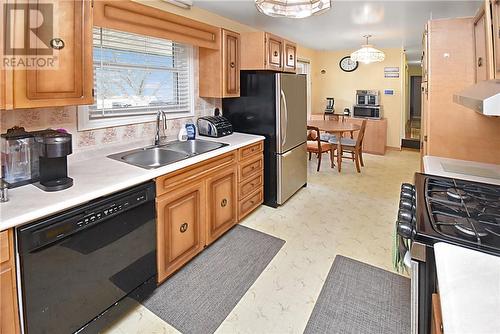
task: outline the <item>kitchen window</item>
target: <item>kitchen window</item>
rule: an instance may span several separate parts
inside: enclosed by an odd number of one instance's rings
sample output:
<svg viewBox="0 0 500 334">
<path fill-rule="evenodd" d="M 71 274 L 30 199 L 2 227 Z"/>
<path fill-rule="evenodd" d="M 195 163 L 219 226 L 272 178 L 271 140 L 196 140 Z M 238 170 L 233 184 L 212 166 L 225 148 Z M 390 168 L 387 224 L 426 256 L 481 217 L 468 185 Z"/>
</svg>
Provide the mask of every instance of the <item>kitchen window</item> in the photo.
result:
<svg viewBox="0 0 500 334">
<path fill-rule="evenodd" d="M 165 39 L 101 28 L 93 28 L 93 56 L 95 104 L 91 106 L 81 107 L 78 114 L 78 126 L 79 130 L 107 127 L 153 121 L 158 110 L 163 110 L 169 118 L 189 117 L 194 115 L 193 51 L 191 46 L 181 44 Z"/>
</svg>

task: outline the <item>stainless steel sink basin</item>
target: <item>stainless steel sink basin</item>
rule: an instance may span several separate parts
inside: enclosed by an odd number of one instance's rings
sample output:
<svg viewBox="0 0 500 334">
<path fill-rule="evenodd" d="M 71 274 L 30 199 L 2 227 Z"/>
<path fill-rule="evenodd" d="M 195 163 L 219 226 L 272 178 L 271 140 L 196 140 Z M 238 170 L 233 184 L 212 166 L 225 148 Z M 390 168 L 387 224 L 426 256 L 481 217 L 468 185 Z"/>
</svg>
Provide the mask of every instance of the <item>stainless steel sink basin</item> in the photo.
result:
<svg viewBox="0 0 500 334">
<path fill-rule="evenodd" d="M 184 142 L 176 141 L 167 143 L 161 147 L 176 151 L 182 152 L 187 154 L 190 156 L 198 155 L 204 153 L 220 148 L 228 145 L 223 143 L 200 140 L 191 140 Z"/>
<path fill-rule="evenodd" d="M 169 142 L 159 146 L 148 147 L 119 153 L 108 156 L 109 158 L 143 168 L 148 169 L 152 169 L 160 167 L 186 159 L 190 157 L 208 152 L 228 145 L 229 144 L 200 140 L 190 140 L 192 141 L 183 142 L 177 141 Z"/>
<path fill-rule="evenodd" d="M 116 160 L 121 161 L 140 167 L 148 169 L 152 169 L 167 165 L 175 162 L 180 161 L 189 157 L 187 154 L 180 152 L 162 148 L 158 147 L 151 147 L 147 148 L 141 149 L 121 153 L 109 156 L 111 158 Z"/>
</svg>

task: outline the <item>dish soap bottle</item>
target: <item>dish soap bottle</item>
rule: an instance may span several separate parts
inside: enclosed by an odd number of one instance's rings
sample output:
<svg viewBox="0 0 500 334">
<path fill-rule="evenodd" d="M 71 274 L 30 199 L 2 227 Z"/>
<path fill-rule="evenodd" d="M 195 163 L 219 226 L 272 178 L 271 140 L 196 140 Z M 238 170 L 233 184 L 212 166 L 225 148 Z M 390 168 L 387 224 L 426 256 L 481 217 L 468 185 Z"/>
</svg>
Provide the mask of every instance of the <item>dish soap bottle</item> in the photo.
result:
<svg viewBox="0 0 500 334">
<path fill-rule="evenodd" d="M 192 122 L 188 122 L 185 126 L 185 128 L 187 132 L 187 139 L 190 140 L 195 140 L 196 136 L 196 127 Z"/>
</svg>

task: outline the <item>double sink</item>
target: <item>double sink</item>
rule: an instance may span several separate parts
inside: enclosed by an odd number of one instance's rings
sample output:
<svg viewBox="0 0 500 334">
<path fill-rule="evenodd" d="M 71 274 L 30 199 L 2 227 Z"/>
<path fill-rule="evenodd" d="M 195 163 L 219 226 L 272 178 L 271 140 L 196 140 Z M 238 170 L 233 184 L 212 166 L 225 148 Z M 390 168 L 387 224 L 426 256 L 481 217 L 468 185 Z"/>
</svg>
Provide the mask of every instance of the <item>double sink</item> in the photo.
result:
<svg viewBox="0 0 500 334">
<path fill-rule="evenodd" d="M 186 159 L 194 156 L 212 151 L 228 145 L 223 143 L 201 140 L 189 140 L 184 142 L 178 141 L 169 142 L 161 145 L 142 148 L 110 155 L 109 158 L 143 168 L 148 169 L 154 169 Z"/>
</svg>

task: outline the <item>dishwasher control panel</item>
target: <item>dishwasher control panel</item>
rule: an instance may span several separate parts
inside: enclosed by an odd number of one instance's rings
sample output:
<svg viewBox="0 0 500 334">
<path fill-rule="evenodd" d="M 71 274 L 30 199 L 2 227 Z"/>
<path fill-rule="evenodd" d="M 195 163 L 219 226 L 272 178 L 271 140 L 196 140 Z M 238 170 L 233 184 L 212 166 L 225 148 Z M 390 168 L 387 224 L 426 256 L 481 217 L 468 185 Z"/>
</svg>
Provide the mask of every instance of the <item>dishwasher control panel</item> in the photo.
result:
<svg viewBox="0 0 500 334">
<path fill-rule="evenodd" d="M 31 233 L 22 233 L 23 236 L 20 241 L 21 248 L 28 248 L 32 250 L 64 238 L 86 228 L 123 213 L 150 201 L 154 201 L 155 195 L 154 187 L 146 187 L 142 186 L 140 190 L 136 188 L 134 191 L 127 191 L 119 195 L 111 196 L 107 199 L 97 200 L 81 207 L 80 209 L 71 210 L 66 213 L 53 218 L 48 219 L 42 223 L 37 223 L 21 229 Z"/>
<path fill-rule="evenodd" d="M 103 208 L 99 208 L 92 212 L 87 214 L 83 217 L 77 221 L 77 226 L 80 227 L 95 223 L 101 220 L 106 218 L 111 217 L 123 211 L 141 204 L 141 203 L 146 202 L 148 198 L 145 190 L 142 192 L 128 197 L 118 202 L 112 203 Z"/>
</svg>

